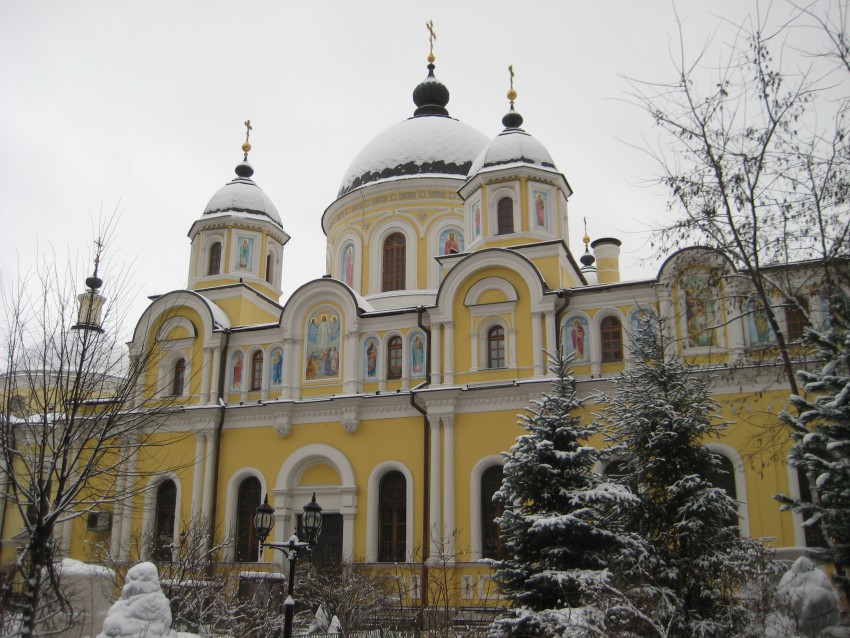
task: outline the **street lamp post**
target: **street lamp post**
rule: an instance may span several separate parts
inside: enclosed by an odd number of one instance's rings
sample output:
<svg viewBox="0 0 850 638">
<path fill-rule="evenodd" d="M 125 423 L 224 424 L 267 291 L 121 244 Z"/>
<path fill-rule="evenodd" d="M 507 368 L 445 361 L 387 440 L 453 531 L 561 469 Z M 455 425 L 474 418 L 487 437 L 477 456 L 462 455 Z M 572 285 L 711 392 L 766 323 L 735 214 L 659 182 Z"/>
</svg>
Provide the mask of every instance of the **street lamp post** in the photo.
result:
<svg viewBox="0 0 850 638">
<path fill-rule="evenodd" d="M 284 638 L 291 638 L 295 601 L 293 597 L 295 571 L 298 552 L 302 550 L 309 551 L 316 542 L 321 529 L 322 521 L 322 509 L 316 501 L 314 492 L 311 502 L 304 506 L 304 512 L 302 520 L 302 526 L 307 537 L 306 542 L 300 542 L 297 535 L 293 534 L 287 543 L 266 543 L 265 541 L 274 526 L 274 509 L 268 502 L 268 495 L 264 498 L 264 503 L 257 508 L 254 521 L 255 529 L 260 541 L 261 548 L 266 547 L 278 550 L 284 553 L 289 561 L 288 594 L 284 604 Z"/>
</svg>

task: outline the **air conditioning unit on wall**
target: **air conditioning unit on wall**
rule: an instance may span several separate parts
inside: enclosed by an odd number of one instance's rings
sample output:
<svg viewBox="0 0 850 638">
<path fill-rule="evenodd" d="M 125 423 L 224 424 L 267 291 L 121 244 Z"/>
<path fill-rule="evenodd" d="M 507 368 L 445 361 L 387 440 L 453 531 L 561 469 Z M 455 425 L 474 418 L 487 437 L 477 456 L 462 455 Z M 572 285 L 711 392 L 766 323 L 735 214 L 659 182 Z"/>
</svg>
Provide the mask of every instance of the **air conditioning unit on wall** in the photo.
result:
<svg viewBox="0 0 850 638">
<path fill-rule="evenodd" d="M 102 512 L 91 512 L 88 514 L 87 525 L 87 530 L 100 532 L 110 529 L 112 521 L 112 512 L 100 511 Z"/>
</svg>

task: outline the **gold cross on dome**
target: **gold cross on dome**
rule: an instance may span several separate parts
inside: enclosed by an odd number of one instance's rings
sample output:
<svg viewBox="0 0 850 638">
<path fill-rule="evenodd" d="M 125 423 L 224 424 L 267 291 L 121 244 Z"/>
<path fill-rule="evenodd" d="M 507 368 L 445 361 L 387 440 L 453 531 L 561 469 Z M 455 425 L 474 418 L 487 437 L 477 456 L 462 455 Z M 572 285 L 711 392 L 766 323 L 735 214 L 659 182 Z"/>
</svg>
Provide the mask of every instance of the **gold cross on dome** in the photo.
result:
<svg viewBox="0 0 850 638">
<path fill-rule="evenodd" d="M 425 24 L 429 32 L 429 44 L 430 48 L 429 57 L 429 61 L 433 62 L 434 57 L 433 50 L 434 42 L 437 38 L 433 25 L 433 20 L 431 20 Z"/>
<path fill-rule="evenodd" d="M 244 124 L 246 128 L 246 143 L 250 142 L 249 141 L 250 132 L 252 129 L 252 127 L 250 119 L 244 122 Z"/>
<path fill-rule="evenodd" d="M 509 70 L 510 78 L 510 89 L 514 89 L 513 82 L 515 75 L 512 65 L 509 65 L 508 70 Z"/>
</svg>

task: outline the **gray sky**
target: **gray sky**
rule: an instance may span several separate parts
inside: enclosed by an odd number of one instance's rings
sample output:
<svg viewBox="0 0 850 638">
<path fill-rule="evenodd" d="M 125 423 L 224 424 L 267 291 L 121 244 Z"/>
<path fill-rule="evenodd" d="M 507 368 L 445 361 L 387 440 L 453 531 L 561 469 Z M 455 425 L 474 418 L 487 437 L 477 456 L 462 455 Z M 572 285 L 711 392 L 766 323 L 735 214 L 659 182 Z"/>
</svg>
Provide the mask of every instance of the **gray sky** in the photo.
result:
<svg viewBox="0 0 850 638">
<path fill-rule="evenodd" d="M 51 246 L 60 254 L 85 252 L 98 211 L 122 210 L 112 261 L 130 264 L 136 286 L 135 317 L 146 304 L 145 296 L 186 286 L 189 246 L 186 234 L 214 192 L 233 177 L 248 117 L 252 122 L 254 179 L 276 205 L 291 239 L 284 252 L 284 295 L 325 272 L 325 238 L 320 226 L 322 212 L 335 198 L 342 176 L 360 148 L 384 129 L 413 114 L 412 90 L 426 75 L 428 44 L 425 22 L 433 18 L 436 31 L 436 75 L 451 90 L 450 114 L 493 138 L 501 129 L 501 118 L 507 108 L 508 65 L 513 63 L 524 128 L 545 145 L 575 191 L 570 201 L 572 251 L 580 254 L 583 216 L 592 237 L 615 236 L 623 240 L 622 269 L 628 278 L 654 276 L 658 260 L 641 267 L 639 259 L 650 256 L 645 229 L 665 214 L 666 193 L 646 185 L 657 169 L 648 155 L 629 146 L 658 138 L 650 118 L 628 102 L 628 77 L 667 82 L 676 76 L 669 52 L 678 48 L 676 20 L 671 0 L 547 1 L 304 1 L 40 1 L 0 0 L 0 209 L 7 239 L 0 260 L 4 286 Z M 722 20 L 740 24 L 756 5 L 746 0 L 681 0 L 675 5 L 683 20 L 689 49 L 696 55 Z M 790 14 L 789 6 L 777 1 L 771 12 L 777 22 Z M 714 44 L 724 42 L 730 31 L 721 29 Z"/>
</svg>

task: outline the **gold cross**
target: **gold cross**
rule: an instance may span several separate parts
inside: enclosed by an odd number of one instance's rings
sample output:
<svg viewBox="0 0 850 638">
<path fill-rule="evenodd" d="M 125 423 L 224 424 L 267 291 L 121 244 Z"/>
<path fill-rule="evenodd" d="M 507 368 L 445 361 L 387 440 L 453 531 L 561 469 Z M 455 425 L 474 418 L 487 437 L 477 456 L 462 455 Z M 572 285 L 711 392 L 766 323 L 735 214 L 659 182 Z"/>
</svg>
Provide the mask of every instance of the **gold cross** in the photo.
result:
<svg viewBox="0 0 850 638">
<path fill-rule="evenodd" d="M 432 61 L 434 57 L 433 52 L 433 48 L 434 42 L 437 37 L 433 27 L 433 20 L 431 20 L 425 24 L 429 32 L 429 43 L 430 47 L 429 60 Z"/>
<path fill-rule="evenodd" d="M 510 89 L 514 89 L 513 82 L 515 74 L 514 73 L 513 66 L 509 64 L 508 71 L 509 69 L 510 79 Z"/>
<path fill-rule="evenodd" d="M 249 120 L 246 120 L 244 124 L 246 128 L 246 143 L 250 142 L 249 141 L 250 132 L 252 129 L 251 123 L 249 118 Z"/>
</svg>

